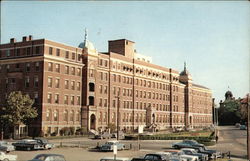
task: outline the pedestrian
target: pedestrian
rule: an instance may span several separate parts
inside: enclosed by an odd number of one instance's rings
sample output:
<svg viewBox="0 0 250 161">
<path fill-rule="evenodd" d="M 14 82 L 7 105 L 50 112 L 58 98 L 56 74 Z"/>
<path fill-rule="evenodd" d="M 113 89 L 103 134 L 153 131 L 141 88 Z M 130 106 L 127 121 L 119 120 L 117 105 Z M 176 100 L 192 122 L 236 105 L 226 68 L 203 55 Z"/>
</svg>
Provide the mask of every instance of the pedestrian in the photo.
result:
<svg viewBox="0 0 250 161">
<path fill-rule="evenodd" d="M 216 135 L 215 140 L 216 138 L 216 144 L 218 141 L 218 135 Z"/>
</svg>

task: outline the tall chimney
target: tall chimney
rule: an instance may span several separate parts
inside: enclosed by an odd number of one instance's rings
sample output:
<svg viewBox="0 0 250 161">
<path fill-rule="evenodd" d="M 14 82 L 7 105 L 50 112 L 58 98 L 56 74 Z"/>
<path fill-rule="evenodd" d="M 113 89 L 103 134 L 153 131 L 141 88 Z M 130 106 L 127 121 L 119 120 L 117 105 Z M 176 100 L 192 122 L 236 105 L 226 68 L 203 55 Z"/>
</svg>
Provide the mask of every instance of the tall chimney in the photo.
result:
<svg viewBox="0 0 250 161">
<path fill-rule="evenodd" d="M 33 36 L 31 35 L 29 35 L 29 41 L 32 41 L 33 40 Z"/>
<path fill-rule="evenodd" d="M 15 43 L 16 41 L 16 39 L 15 38 L 11 38 L 10 41 L 10 43 Z"/>
<path fill-rule="evenodd" d="M 22 40 L 24 41 L 22 42 L 26 42 L 27 40 L 27 36 L 23 36 Z"/>
</svg>

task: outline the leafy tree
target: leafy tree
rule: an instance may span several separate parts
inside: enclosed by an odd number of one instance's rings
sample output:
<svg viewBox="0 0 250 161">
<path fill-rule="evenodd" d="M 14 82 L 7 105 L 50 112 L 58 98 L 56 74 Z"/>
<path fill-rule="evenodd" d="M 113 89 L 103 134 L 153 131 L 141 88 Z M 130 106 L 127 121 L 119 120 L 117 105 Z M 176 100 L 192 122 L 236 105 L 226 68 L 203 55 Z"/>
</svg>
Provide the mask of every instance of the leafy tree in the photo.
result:
<svg viewBox="0 0 250 161">
<path fill-rule="evenodd" d="M 22 91 L 14 91 L 9 94 L 6 99 L 5 105 L 4 107 L 0 107 L 0 120 L 2 125 L 5 125 L 5 127 L 13 127 L 18 126 L 21 124 L 23 124 L 27 125 L 30 119 L 37 117 L 38 114 L 36 109 L 33 107 L 32 106 L 34 102 L 27 94 L 25 95 L 20 92 Z"/>
<path fill-rule="evenodd" d="M 224 102 L 220 104 L 219 113 L 219 123 L 222 125 L 233 125 L 238 122 L 240 122 L 241 118 L 240 107 L 240 102 L 237 100 L 225 100 Z"/>
</svg>

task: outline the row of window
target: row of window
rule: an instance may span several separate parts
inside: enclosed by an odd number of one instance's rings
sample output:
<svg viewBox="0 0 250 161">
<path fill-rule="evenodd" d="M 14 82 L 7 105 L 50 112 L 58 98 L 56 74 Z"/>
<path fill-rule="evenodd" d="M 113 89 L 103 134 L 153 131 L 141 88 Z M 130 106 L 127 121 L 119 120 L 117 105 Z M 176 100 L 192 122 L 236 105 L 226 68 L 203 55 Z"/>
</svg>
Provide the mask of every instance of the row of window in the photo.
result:
<svg viewBox="0 0 250 161">
<path fill-rule="evenodd" d="M 68 110 L 64 110 L 63 113 L 63 119 L 61 120 L 66 121 L 80 121 L 80 111 L 69 110 L 71 111 L 69 112 Z M 46 111 L 46 121 L 59 121 L 59 110 L 54 110 L 53 113 L 51 109 L 50 109 Z"/>
<path fill-rule="evenodd" d="M 47 98 L 47 103 L 63 104 L 67 105 L 71 104 L 69 105 L 80 105 L 81 103 L 81 98 L 80 96 L 64 95 L 64 99 L 62 103 L 62 101 L 60 101 L 60 95 L 58 94 L 54 94 L 54 100 L 52 94 L 53 93 L 48 93 Z"/>
<path fill-rule="evenodd" d="M 81 68 L 72 67 L 65 65 L 64 64 L 65 69 L 64 67 L 64 74 L 67 74 L 81 76 L 82 74 L 81 75 L 81 71 L 82 73 Z M 48 65 L 48 71 L 52 72 L 54 71 L 58 73 L 61 73 L 61 64 L 58 63 L 54 64 L 51 62 L 49 62 Z"/>
<path fill-rule="evenodd" d="M 20 63 L 12 64 L 0 65 L 0 72 L 3 71 L 1 72 L 5 71 L 3 70 L 5 66 L 5 68 L 6 72 L 15 71 L 17 69 L 19 69 L 23 71 L 24 68 L 25 70 L 25 72 L 39 72 L 40 70 L 40 62 L 36 62 L 32 63 Z"/>
<path fill-rule="evenodd" d="M 19 48 L 4 50 L 0 50 L 0 58 L 3 57 L 16 57 L 23 56 L 38 55 L 42 54 L 42 46 L 35 46 L 35 47 Z"/>
<path fill-rule="evenodd" d="M 161 83 L 150 81 L 139 79 L 135 79 L 135 85 L 140 86 L 146 87 L 159 89 L 166 90 L 170 91 L 170 85 L 169 85 L 162 83 Z M 133 84 L 133 79 L 130 77 L 123 76 L 119 75 L 113 74 L 113 80 L 114 82 L 118 82 L 121 83 L 121 78 L 122 80 L 122 82 L 128 84 Z M 106 80 L 107 82 L 108 78 L 108 74 L 106 73 L 100 72 L 101 80 Z M 175 85 L 172 88 L 174 89 L 172 90 L 178 92 L 179 89 L 178 86 Z M 104 74 L 104 78 L 103 76 Z"/>
<path fill-rule="evenodd" d="M 54 55 L 60 57 L 64 51 L 64 57 L 67 59 L 76 60 L 76 56 L 77 58 L 77 60 L 80 61 L 82 60 L 82 56 L 81 54 L 77 54 L 73 52 L 65 51 L 61 50 L 58 48 L 54 49 L 53 47 L 49 47 L 49 55 Z"/>
<path fill-rule="evenodd" d="M 75 88 L 78 92 L 79 91 L 81 90 L 81 86 L 80 82 L 76 82 L 75 84 L 75 81 L 65 80 L 64 81 L 64 88 L 67 89 L 75 90 Z M 53 78 L 55 79 L 55 83 L 54 87 L 56 88 L 60 88 L 60 78 Z M 53 79 L 52 77 L 48 77 L 48 87 L 52 88 L 53 86 Z"/>
</svg>

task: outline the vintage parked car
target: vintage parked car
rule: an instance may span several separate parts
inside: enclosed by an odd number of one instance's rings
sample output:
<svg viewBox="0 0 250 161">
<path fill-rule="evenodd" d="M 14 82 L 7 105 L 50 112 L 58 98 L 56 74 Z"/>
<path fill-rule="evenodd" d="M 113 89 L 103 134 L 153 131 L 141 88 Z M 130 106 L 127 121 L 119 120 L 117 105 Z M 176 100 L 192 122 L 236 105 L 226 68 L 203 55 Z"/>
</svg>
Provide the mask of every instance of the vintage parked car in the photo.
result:
<svg viewBox="0 0 250 161">
<path fill-rule="evenodd" d="M 159 154 L 147 154 L 143 157 L 145 158 L 132 158 L 132 160 L 130 161 L 168 161 L 168 159 L 165 155 Z"/>
<path fill-rule="evenodd" d="M 207 154 L 210 160 L 211 159 L 215 159 L 221 157 L 221 153 L 216 151 L 217 150 L 210 150 L 206 149 L 205 145 L 204 147 L 192 147 L 192 149 L 195 149 L 198 153 Z"/>
<path fill-rule="evenodd" d="M 202 147 L 205 145 L 203 144 L 199 144 L 197 141 L 193 140 L 183 140 L 183 141 L 176 143 L 172 144 L 172 147 L 176 149 L 187 148 L 198 147 Z"/>
<path fill-rule="evenodd" d="M 63 155 L 57 154 L 40 154 L 38 155 L 31 160 L 29 161 L 66 161 Z"/>
<path fill-rule="evenodd" d="M 112 157 L 103 157 L 105 158 L 101 158 L 100 161 L 131 161 L 129 158 L 119 157 L 116 158 Z"/>
<path fill-rule="evenodd" d="M 199 157 L 197 156 L 193 156 L 187 155 L 183 152 L 180 150 L 172 149 L 170 150 L 171 149 L 167 150 L 164 152 L 168 152 L 172 154 L 172 156 L 176 156 L 180 158 L 181 159 L 186 159 L 188 161 L 198 161 L 199 159 Z"/>
<path fill-rule="evenodd" d="M 24 139 L 12 144 L 13 145 L 14 145 L 16 150 L 37 150 L 50 149 L 54 147 L 54 145 L 50 143 L 45 139 L 41 138 L 36 138 L 34 139 Z"/>
<path fill-rule="evenodd" d="M 117 141 L 109 141 L 107 142 L 100 147 L 100 150 L 103 151 L 113 151 L 114 144 L 115 145 L 117 146 L 117 150 L 124 150 L 125 149 L 125 145 L 121 143 L 120 143 Z"/>
<path fill-rule="evenodd" d="M 191 148 L 184 148 L 180 149 L 187 155 L 196 156 L 198 156 L 200 161 L 208 161 L 209 159 L 207 154 L 203 154 L 199 153 L 195 150 Z"/>
<path fill-rule="evenodd" d="M 4 152 L 0 152 L 0 161 L 16 161 L 17 159 L 17 155 L 15 155 L 5 154 Z"/>
<path fill-rule="evenodd" d="M 10 145 L 12 144 L 5 141 L 0 141 L 0 151 L 8 152 L 16 150 L 14 149 L 16 148 L 12 145 Z"/>
</svg>

